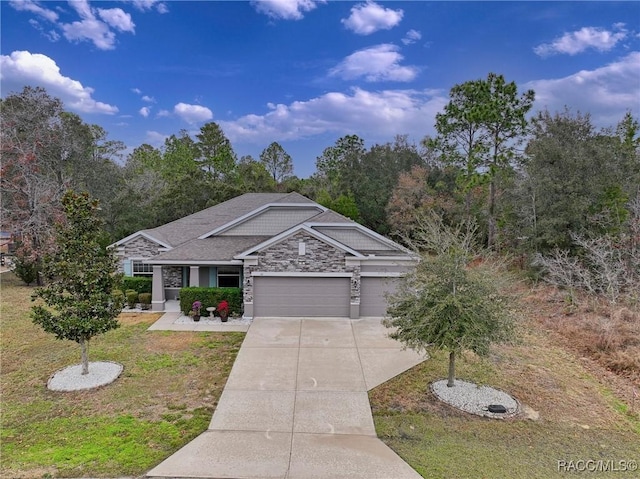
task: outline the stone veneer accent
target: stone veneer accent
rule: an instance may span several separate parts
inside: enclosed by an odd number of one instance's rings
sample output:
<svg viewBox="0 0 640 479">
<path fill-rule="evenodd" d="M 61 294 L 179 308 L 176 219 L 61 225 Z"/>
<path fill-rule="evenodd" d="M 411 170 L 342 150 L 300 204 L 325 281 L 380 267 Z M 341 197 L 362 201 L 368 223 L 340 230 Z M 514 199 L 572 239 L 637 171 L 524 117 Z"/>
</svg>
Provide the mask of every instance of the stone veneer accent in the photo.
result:
<svg viewBox="0 0 640 479">
<path fill-rule="evenodd" d="M 159 248 L 162 248 L 158 244 L 142 236 L 138 236 L 121 246 L 118 254 L 122 259 L 137 258 L 150 258 L 159 254 Z M 122 260 L 119 264 L 120 273 L 124 271 Z"/>
<path fill-rule="evenodd" d="M 351 273 L 351 302 L 359 305 L 360 297 L 360 266 L 346 266 L 347 253 L 304 232 L 300 232 L 264 250 L 257 253 L 258 265 L 244 265 L 243 299 L 245 303 L 253 302 L 253 272 L 315 272 L 328 273 L 332 272 Z M 305 255 L 298 255 L 299 242 L 305 242 Z"/>
<path fill-rule="evenodd" d="M 163 266 L 163 282 L 165 288 L 182 288 L 182 266 Z"/>
<path fill-rule="evenodd" d="M 135 259 L 146 258 L 151 258 L 159 254 L 161 246 L 154 242 L 142 236 L 138 236 L 124 244 L 120 250 L 119 255 L 122 259 L 137 258 Z M 165 266 L 163 269 L 163 282 L 165 288 L 182 288 L 182 268 L 179 266 Z M 119 271 L 123 273 L 123 261 L 119 262 Z"/>
</svg>

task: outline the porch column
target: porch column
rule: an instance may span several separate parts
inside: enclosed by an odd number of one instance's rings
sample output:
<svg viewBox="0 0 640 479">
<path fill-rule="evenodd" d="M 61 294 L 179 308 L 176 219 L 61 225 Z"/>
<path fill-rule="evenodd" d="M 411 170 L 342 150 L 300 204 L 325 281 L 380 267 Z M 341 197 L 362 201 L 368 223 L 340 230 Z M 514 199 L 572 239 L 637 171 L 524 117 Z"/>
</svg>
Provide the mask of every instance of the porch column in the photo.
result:
<svg viewBox="0 0 640 479">
<path fill-rule="evenodd" d="M 199 287 L 200 285 L 199 270 L 199 266 L 190 266 L 190 271 L 189 286 L 192 287 Z"/>
<path fill-rule="evenodd" d="M 164 285 L 162 266 L 158 265 L 153 265 L 152 295 L 152 311 L 164 311 L 165 304 Z"/>
</svg>

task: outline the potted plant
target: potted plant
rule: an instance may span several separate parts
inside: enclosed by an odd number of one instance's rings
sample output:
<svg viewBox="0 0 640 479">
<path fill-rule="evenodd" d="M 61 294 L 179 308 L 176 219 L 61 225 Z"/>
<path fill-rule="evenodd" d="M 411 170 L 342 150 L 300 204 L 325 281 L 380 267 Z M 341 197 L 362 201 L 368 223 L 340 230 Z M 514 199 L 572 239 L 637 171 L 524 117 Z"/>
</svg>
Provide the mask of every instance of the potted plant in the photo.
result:
<svg viewBox="0 0 640 479">
<path fill-rule="evenodd" d="M 223 300 L 218 304 L 217 309 L 221 319 L 221 322 L 227 322 L 228 317 L 229 313 L 229 305 L 227 301 Z"/>
<path fill-rule="evenodd" d="M 193 320 L 197 322 L 200 321 L 201 312 L 202 304 L 200 301 L 196 300 L 192 305 L 192 309 L 189 313 L 189 314 L 193 319 Z"/>
</svg>

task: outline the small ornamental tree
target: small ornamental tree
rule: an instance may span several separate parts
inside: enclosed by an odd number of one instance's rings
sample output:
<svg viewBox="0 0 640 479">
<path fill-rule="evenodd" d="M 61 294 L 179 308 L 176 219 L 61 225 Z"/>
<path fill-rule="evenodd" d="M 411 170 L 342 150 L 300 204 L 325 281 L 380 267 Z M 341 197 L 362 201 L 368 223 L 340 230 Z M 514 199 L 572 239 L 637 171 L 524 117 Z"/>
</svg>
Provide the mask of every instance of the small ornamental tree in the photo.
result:
<svg viewBox="0 0 640 479">
<path fill-rule="evenodd" d="M 396 328 L 390 336 L 418 352 L 430 349 L 449 351 L 449 366 L 447 386 L 454 387 L 456 355 L 466 350 L 470 350 L 481 356 L 487 355 L 492 343 L 505 342 L 513 337 L 514 323 L 509 311 L 507 298 L 499 293 L 501 276 L 491 267 L 492 261 L 483 261 L 476 249 L 476 227 L 468 223 L 452 228 L 444 225 L 441 218 L 434 214 L 418 221 L 417 239 L 411 243 L 421 257 L 414 271 L 405 277 L 397 292 L 391 296 L 388 317 L 384 322 L 385 326 Z"/>
<path fill-rule="evenodd" d="M 47 307 L 40 305 L 32 307 L 32 320 L 47 332 L 55 335 L 57 339 L 73 340 L 80 344 L 82 352 L 82 375 L 88 374 L 89 365 L 87 352 L 89 340 L 94 336 L 119 327 L 117 319 L 122 305 L 112 300 L 112 290 L 117 288 L 120 278 L 116 273 L 117 261 L 113 254 L 100 245 L 102 222 L 97 215 L 98 203 L 85 193 L 79 195 L 69 191 L 61 198 L 67 222 L 56 226 L 56 249 L 46 257 L 43 266 L 43 274 L 46 284 L 34 293 L 33 299 L 41 298 Z"/>
</svg>

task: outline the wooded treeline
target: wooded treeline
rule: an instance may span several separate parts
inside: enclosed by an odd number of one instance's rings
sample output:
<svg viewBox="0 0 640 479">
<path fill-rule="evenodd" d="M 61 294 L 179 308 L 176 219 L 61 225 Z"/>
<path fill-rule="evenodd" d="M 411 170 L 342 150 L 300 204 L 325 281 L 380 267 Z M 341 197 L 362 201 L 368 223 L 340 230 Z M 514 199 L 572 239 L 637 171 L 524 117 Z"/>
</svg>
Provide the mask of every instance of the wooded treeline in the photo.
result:
<svg viewBox="0 0 640 479">
<path fill-rule="evenodd" d="M 429 209 L 438 212 L 448 224 L 473 217 L 486 244 L 495 250 L 512 253 L 528 260 L 538 253 L 548 254 L 557 248 L 578 251 L 574 236 L 619 238 L 640 243 L 633 233 L 635 217 L 632 205 L 640 196 L 640 141 L 638 120 L 628 113 L 617 124 L 605 129 L 595 129 L 588 114 L 569 110 L 528 115 L 535 99 L 533 90 L 518 94 L 517 86 L 492 73 L 486 79 L 470 81 L 451 88 L 449 103 L 436 119 L 436 134 L 416 145 L 400 134 L 391 142 L 365 148 L 365 140 L 355 135 L 342 136 L 316 159 L 316 172 L 307 179 L 294 176 L 292 159 L 277 141 L 265 148 L 258 159 L 247 156 L 238 158 L 221 128 L 215 122 L 204 124 L 194 138 L 184 130 L 170 136 L 159 149 L 145 143 L 126 155 L 124 143 L 110 139 L 102 126 L 86 124 L 43 89 L 28 87 L 1 100 L 2 196 L 2 229 L 22 237 L 21 255 L 35 262 L 50 240 L 54 223 L 61 218 L 61 198 L 66 190 L 86 191 L 99 200 L 106 227 L 105 245 L 141 229 L 158 226 L 247 192 L 296 191 L 355 220 L 380 233 L 401 241 L 413 235 L 416 215 Z"/>
</svg>

